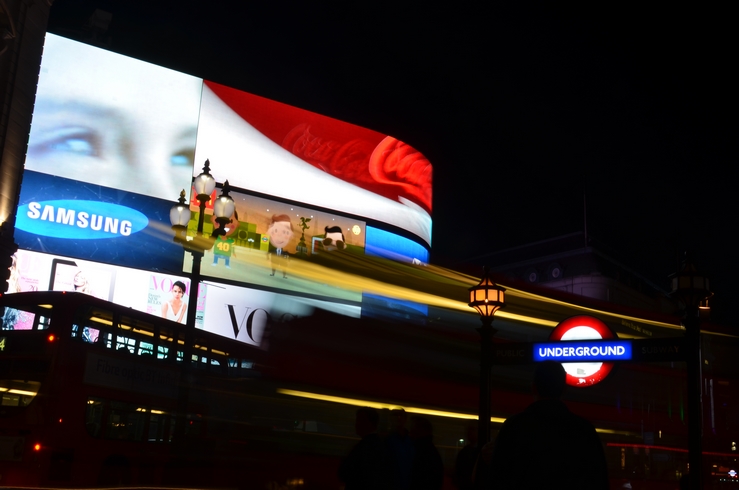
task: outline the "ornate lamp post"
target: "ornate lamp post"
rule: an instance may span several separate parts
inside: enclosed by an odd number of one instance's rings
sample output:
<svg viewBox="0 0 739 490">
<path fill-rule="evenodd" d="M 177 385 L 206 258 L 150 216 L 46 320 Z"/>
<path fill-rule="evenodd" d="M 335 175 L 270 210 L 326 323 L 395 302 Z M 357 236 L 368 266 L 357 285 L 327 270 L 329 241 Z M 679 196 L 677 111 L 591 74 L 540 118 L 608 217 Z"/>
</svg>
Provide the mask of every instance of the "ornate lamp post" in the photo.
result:
<svg viewBox="0 0 739 490">
<path fill-rule="evenodd" d="M 698 490 L 702 488 L 702 435 L 703 430 L 702 411 L 702 391 L 700 317 L 700 309 L 705 300 L 713 295 L 709 288 L 709 280 L 697 270 L 686 254 L 680 271 L 670 276 L 672 284 L 671 296 L 684 306 L 683 322 L 687 347 L 687 382 L 689 429 L 689 480 L 691 489 Z"/>
<path fill-rule="evenodd" d="M 201 262 L 205 251 L 212 248 L 217 236 L 225 234 L 225 226 L 229 221 L 234 212 L 235 205 L 233 199 L 229 196 L 230 188 L 227 180 L 224 184 L 221 195 L 214 203 L 214 215 L 219 226 L 208 238 L 203 235 L 204 218 L 206 206 L 216 185 L 215 181 L 210 173 L 209 160 L 206 160 L 203 170 L 194 180 L 194 185 L 199 206 L 198 224 L 195 237 L 187 237 L 187 228 L 191 215 L 189 206 L 185 204 L 185 190 L 181 192 L 178 202 L 170 209 L 170 219 L 175 236 L 174 241 L 181 244 L 192 256 L 191 281 L 186 322 L 187 329 L 191 331 L 195 328 L 198 293 L 201 271 Z"/>
<path fill-rule="evenodd" d="M 235 206 L 233 199 L 228 195 L 230 190 L 228 180 L 224 184 L 221 195 L 214 203 L 214 213 L 219 227 L 208 237 L 203 236 L 203 230 L 205 211 L 206 206 L 217 184 L 210 173 L 209 160 L 206 160 L 202 173 L 195 178 L 194 185 L 199 206 L 199 213 L 198 224 L 195 237 L 187 236 L 187 229 L 191 216 L 189 205 L 185 204 L 185 190 L 181 191 L 178 201 L 170 210 L 170 219 L 173 231 L 175 232 L 174 241 L 182 245 L 184 249 L 190 252 L 192 256 L 191 281 L 188 296 L 188 306 L 186 320 L 185 345 L 183 351 L 182 382 L 179 391 L 177 417 L 175 424 L 175 440 L 182 441 L 185 433 L 185 424 L 189 393 L 187 382 L 192 360 L 192 348 L 196 324 L 196 317 L 199 288 L 201 277 L 201 262 L 205 251 L 211 249 L 217 237 L 225 233 L 224 227 L 229 221 L 234 212 Z"/>
<path fill-rule="evenodd" d="M 470 293 L 470 299 L 469 306 L 477 310 L 481 317 L 482 327 L 477 329 L 481 337 L 481 360 L 478 429 L 478 447 L 481 447 L 490 440 L 490 430 L 491 408 L 490 400 L 491 396 L 490 375 L 492 351 L 492 339 L 497 330 L 492 328 L 492 324 L 495 312 L 505 306 L 505 288 L 497 285 L 490 279 L 487 266 L 483 270 L 483 277 L 479 284 L 469 289 Z"/>
</svg>

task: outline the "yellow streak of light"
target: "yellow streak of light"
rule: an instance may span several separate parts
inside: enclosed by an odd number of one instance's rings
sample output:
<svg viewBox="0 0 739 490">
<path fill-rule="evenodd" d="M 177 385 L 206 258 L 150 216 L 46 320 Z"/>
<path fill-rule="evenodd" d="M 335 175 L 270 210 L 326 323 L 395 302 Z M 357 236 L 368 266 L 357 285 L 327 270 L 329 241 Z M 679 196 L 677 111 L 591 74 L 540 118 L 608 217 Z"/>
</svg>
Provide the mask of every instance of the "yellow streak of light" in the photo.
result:
<svg viewBox="0 0 739 490">
<path fill-rule="evenodd" d="M 400 285 L 334 269 L 310 261 L 298 260 L 290 260 L 290 273 L 308 280 L 361 294 L 363 292 L 469 313 L 472 312 L 466 302 L 416 290 Z M 479 283 L 479 278 L 441 267 L 428 264 L 422 267 L 413 266 L 367 256 L 352 257 L 347 254 L 345 259 L 354 266 L 368 270 L 383 271 L 388 281 L 409 279 L 431 281 L 457 287 L 468 288 Z M 674 330 L 683 330 L 681 325 L 621 314 L 599 309 L 587 307 L 502 285 L 506 287 L 508 296 L 536 302 L 560 306 L 585 313 L 638 322 L 647 325 Z M 238 262 L 246 262 L 249 266 L 267 269 L 269 265 L 264 252 L 239 248 Z M 496 316 L 508 320 L 539 325 L 552 328 L 559 322 L 537 317 L 499 311 Z M 710 334 L 734 337 L 733 335 L 710 332 L 704 332 Z M 166 234 L 172 232 L 164 226 L 161 231 Z"/>
<path fill-rule="evenodd" d="M 297 397 L 361 407 L 369 407 L 381 410 L 385 408 L 389 410 L 403 408 L 405 412 L 410 413 L 442 417 L 471 420 L 477 420 L 479 416 L 472 414 L 435 410 L 416 407 L 402 406 L 395 404 L 390 404 L 365 400 L 334 396 L 287 389 L 277 389 L 277 393 Z M 595 428 L 598 433 L 640 437 L 640 434 L 632 432 L 615 430 L 600 428 Z M 499 417 L 491 417 L 491 422 L 502 424 L 507 419 Z"/>
<path fill-rule="evenodd" d="M 286 389 L 277 389 L 278 393 L 291 396 L 343 404 L 352 406 L 369 407 L 382 410 L 387 409 L 389 410 L 403 408 L 407 413 L 411 413 L 451 418 L 477 420 L 477 415 L 428 409 L 421 408 L 417 407 L 401 406 L 397 404 L 389 404 L 364 400 L 341 397 Z M 491 417 L 491 422 L 498 423 L 503 423 L 506 419 L 497 417 Z"/>
</svg>

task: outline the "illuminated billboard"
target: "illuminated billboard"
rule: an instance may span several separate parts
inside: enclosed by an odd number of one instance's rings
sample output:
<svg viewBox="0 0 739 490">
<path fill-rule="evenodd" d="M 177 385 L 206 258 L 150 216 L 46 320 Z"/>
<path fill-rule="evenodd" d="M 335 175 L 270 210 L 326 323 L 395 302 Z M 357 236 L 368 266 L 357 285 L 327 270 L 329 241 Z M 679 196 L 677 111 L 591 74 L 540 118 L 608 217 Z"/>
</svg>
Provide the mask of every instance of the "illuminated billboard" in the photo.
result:
<svg viewBox="0 0 739 490">
<path fill-rule="evenodd" d="M 284 289 L 310 295 L 323 296 L 349 301 L 361 301 L 361 291 L 333 285 L 333 280 L 325 276 L 331 272 L 318 265 L 314 259 L 318 256 L 336 253 L 364 254 L 366 227 L 365 222 L 355 218 L 350 218 L 305 207 L 253 196 L 237 192 L 230 192 L 235 204 L 235 211 L 228 226 L 226 235 L 217 239 L 212 249 L 205 252 L 201 273 L 205 276 L 267 287 Z M 191 255 L 185 254 L 185 270 L 189 271 L 191 266 Z M 214 225 L 212 215 L 208 215 L 210 223 L 206 227 L 208 232 Z M 191 223 L 195 227 L 197 215 L 193 215 Z"/>
<path fill-rule="evenodd" d="M 226 234 L 204 256 L 196 322 L 199 327 L 239 338 L 243 321 L 253 326 L 262 313 L 299 315 L 316 306 L 358 316 L 366 282 L 332 267 L 332 257 L 368 254 L 417 263 L 426 262 L 431 239 L 432 167 L 420 152 L 393 137 L 47 33 L 41 66 L 17 215 L 15 235 L 27 288 L 76 290 L 84 277 L 95 285 L 87 293 L 176 321 L 184 321 L 192 256 L 173 240 L 168 213 L 182 190 L 192 189 L 192 180 L 207 158 L 212 162 L 212 173 L 218 182 L 229 180 L 237 207 Z M 212 207 L 206 208 L 205 234 L 213 230 Z M 197 219 L 193 219 L 188 234 L 194 235 Z"/>
<path fill-rule="evenodd" d="M 163 200 L 88 183 L 26 170 L 20 195 L 16 223 L 15 239 L 20 248 L 156 271 L 182 272 L 182 247 L 171 240 L 169 227 L 162 226 L 169 218 L 170 203 Z"/>
<path fill-rule="evenodd" d="M 167 200 L 175 200 L 182 188 L 189 188 L 192 172 L 202 86 L 200 79 L 47 33 L 40 71 L 25 168 L 31 170 Z"/>
<path fill-rule="evenodd" d="M 390 136 L 87 45 L 47 33 L 26 162 L 26 169 L 172 201 L 186 188 L 206 158 L 213 162 L 212 174 L 220 183 L 228 179 L 235 187 L 381 222 L 406 230 L 431 245 L 432 166 L 420 152 Z"/>
<path fill-rule="evenodd" d="M 156 273 L 48 254 L 19 250 L 16 254 L 16 267 L 18 291 L 39 291 L 52 290 L 81 292 L 144 312 L 184 323 L 187 309 L 187 292 L 191 286 L 189 278 L 179 275 Z M 202 283 L 199 289 L 196 319 L 196 327 L 254 345 L 262 345 L 264 332 L 269 322 L 310 315 L 316 307 L 347 316 L 360 317 L 360 309 L 358 305 L 345 304 L 230 285 Z M 180 302 L 174 319 L 167 316 L 173 302 Z M 184 297 L 175 298 L 179 283 L 185 293 Z"/>
<path fill-rule="evenodd" d="M 234 186 L 366 218 L 399 227 L 419 237 L 427 244 L 431 244 L 431 165 L 421 153 L 406 144 L 386 135 L 210 82 L 204 85 L 196 151 L 196 161 L 210 160 L 214 163 L 212 172 L 217 181 L 228 180 Z"/>
</svg>

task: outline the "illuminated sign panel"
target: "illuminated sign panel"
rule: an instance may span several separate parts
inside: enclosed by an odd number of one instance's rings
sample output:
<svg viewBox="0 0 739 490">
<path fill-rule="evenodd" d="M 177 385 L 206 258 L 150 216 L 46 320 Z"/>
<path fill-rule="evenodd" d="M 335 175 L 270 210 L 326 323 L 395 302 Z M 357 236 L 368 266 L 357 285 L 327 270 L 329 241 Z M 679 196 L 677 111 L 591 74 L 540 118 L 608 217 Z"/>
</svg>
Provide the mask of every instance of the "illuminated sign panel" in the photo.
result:
<svg viewBox="0 0 739 490">
<path fill-rule="evenodd" d="M 39 258 L 39 265 L 24 263 L 26 287 L 72 290 L 83 275 L 96 284 L 94 295 L 157 315 L 171 298 L 170 288 L 177 280 L 190 289 L 190 280 L 179 276 L 190 269 L 191 255 L 173 242 L 168 212 L 182 189 L 188 189 L 207 157 L 212 163 L 212 173 L 218 182 L 230 181 L 237 204 L 228 235 L 218 239 L 213 249 L 205 254 L 202 272 L 212 286 L 200 287 L 196 324 L 232 336 L 234 318 L 240 318 L 236 302 L 233 313 L 210 303 L 225 290 L 240 290 L 246 297 L 259 298 L 254 289 L 237 288 L 236 284 L 273 291 L 288 290 L 293 296 L 284 312 L 305 311 L 296 306 L 309 303 L 357 316 L 365 283 L 358 277 L 348 277 L 332 264 L 332 254 L 373 254 L 425 263 L 431 238 L 432 166 L 420 152 L 393 137 L 47 33 L 38 84 L 15 231 L 19 257 L 33 250 L 37 257 L 55 257 L 55 263 Z M 412 239 L 381 230 L 383 223 L 406 232 Z M 208 207 L 205 233 L 210 233 L 213 225 Z M 41 276 L 29 273 L 42 265 L 47 269 Z M 217 328 L 208 321 L 223 313 Z M 284 310 L 264 308 L 272 316 Z M 282 233 L 284 245 L 272 244 Z M 245 308 L 259 309 L 258 302 Z"/>
<path fill-rule="evenodd" d="M 389 136 L 210 82 L 204 85 L 195 161 L 203 161 L 208 157 L 213 163 L 212 173 L 218 182 L 228 179 L 233 186 L 390 224 L 409 231 L 430 245 L 431 239 L 431 165 L 419 151 Z"/>
<path fill-rule="evenodd" d="M 164 220 L 168 218 L 171 203 L 145 196 L 26 170 L 20 195 L 16 224 L 15 239 L 20 248 L 84 259 L 150 270 L 182 271 L 182 248 L 171 240 L 169 226 L 162 226 Z"/>
<path fill-rule="evenodd" d="M 572 362 L 591 362 L 614 361 L 622 361 L 631 360 L 632 356 L 632 347 L 630 341 L 607 341 L 602 340 L 595 342 L 589 341 L 550 343 L 534 343 L 533 348 L 533 353 L 534 361 L 556 361 L 565 363 Z"/>
<path fill-rule="evenodd" d="M 418 263 L 426 263 L 430 260 L 428 250 L 417 243 L 407 238 L 371 226 L 367 226 L 366 251 L 367 255 L 378 256 L 402 262 Z"/>
<path fill-rule="evenodd" d="M 81 292 L 153 315 L 166 317 L 166 304 L 174 299 L 172 289 L 176 282 L 184 284 L 185 291 L 189 291 L 191 284 L 189 279 L 182 276 L 142 271 L 93 262 L 27 251 L 20 249 L 17 253 L 18 284 L 21 291 L 49 290 Z M 360 309 L 358 305 L 345 304 L 283 294 L 224 284 L 211 285 L 203 283 L 199 288 L 196 321 L 196 327 L 247 343 L 258 345 L 262 343 L 269 322 L 277 322 L 312 314 L 316 307 L 347 316 L 360 317 Z M 185 311 L 189 306 L 185 295 Z"/>
<path fill-rule="evenodd" d="M 578 387 L 585 387 L 594 385 L 605 379 L 612 369 L 614 360 L 626 360 L 622 356 L 632 356 L 632 348 L 628 342 L 617 341 L 616 336 L 610 328 L 603 322 L 595 317 L 581 315 L 568 318 L 558 324 L 550 335 L 549 340 L 555 342 L 563 341 L 557 345 L 547 344 L 536 344 L 533 354 L 535 361 L 550 360 L 555 360 L 562 363 L 566 373 L 566 381 L 568 385 Z M 542 359 L 542 352 L 547 359 Z M 603 351 L 599 348 L 604 347 Z"/>
<path fill-rule="evenodd" d="M 364 255 L 366 222 L 353 218 L 349 218 L 301 206 L 282 203 L 237 192 L 231 192 L 235 205 L 235 212 L 227 226 L 227 234 L 217 239 L 213 249 L 205 252 L 201 273 L 206 276 L 274 288 L 278 288 L 305 294 L 356 302 L 361 301 L 361 288 L 352 288 L 337 284 L 340 280 L 339 274 L 331 268 L 329 259 L 332 254 L 347 254 Z M 185 269 L 189 270 L 191 266 L 191 257 L 189 253 L 185 255 Z M 209 228 L 215 225 L 211 214 L 206 219 Z M 196 226 L 197 214 L 193 213 L 191 225 Z"/>
<path fill-rule="evenodd" d="M 173 201 L 190 182 L 207 158 L 213 163 L 212 173 L 220 183 L 228 179 L 233 186 L 306 204 L 383 222 L 409 231 L 430 245 L 431 236 L 432 168 L 426 157 L 412 147 L 387 135 L 210 82 L 47 33 L 26 160 L 26 169 Z"/>
<path fill-rule="evenodd" d="M 149 224 L 148 218 L 142 213 L 130 208 L 111 203 L 96 201 L 72 200 L 56 200 L 52 201 L 38 202 L 32 201 L 19 207 L 17 227 L 22 230 L 47 237 L 89 239 L 110 238 L 118 236 L 129 236 L 142 230 Z"/>
<path fill-rule="evenodd" d="M 181 189 L 189 188 L 192 174 L 202 86 L 201 79 L 47 33 L 40 71 L 25 167 L 26 169 L 172 201 L 176 199 Z"/>
</svg>

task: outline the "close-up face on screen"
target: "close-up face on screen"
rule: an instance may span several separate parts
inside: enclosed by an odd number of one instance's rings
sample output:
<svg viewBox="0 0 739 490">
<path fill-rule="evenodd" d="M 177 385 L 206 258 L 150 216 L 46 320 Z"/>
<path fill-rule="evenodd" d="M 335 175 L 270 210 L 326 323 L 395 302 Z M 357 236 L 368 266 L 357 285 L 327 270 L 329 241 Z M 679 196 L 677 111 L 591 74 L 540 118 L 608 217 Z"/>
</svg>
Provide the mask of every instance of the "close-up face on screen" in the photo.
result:
<svg viewBox="0 0 739 490">
<path fill-rule="evenodd" d="M 26 162 L 27 169 L 174 201 L 181 190 L 189 188 L 192 174 L 202 83 L 201 79 L 48 34 L 45 43 Z"/>
</svg>

